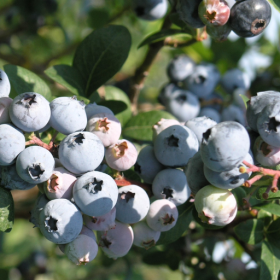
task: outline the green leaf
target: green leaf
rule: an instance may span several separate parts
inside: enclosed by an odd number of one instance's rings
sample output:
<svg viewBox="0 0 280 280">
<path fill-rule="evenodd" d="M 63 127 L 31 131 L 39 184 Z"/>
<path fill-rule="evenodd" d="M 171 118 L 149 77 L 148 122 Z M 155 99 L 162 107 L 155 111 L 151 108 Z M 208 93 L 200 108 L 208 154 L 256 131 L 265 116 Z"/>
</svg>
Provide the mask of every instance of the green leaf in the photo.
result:
<svg viewBox="0 0 280 280">
<path fill-rule="evenodd" d="M 265 240 L 262 244 L 261 261 L 260 271 L 260 275 L 259 279 L 262 280 L 277 280 L 279 272 L 280 266 L 280 253 L 279 249 L 275 248 L 270 242 L 266 241 Z"/>
<path fill-rule="evenodd" d="M 241 94 L 239 96 L 241 97 L 245 105 L 245 106 L 247 110 L 247 103 L 250 99 L 245 95 Z"/>
<path fill-rule="evenodd" d="M 279 240 L 280 232 L 280 219 L 276 219 L 278 220 L 273 221 L 269 226 L 266 233 L 266 236 L 270 243 L 272 244 L 280 250 L 280 238 Z"/>
<path fill-rule="evenodd" d="M 94 31 L 90 35 L 86 37 L 77 49 L 73 62 L 73 67 L 76 68 L 83 80 L 83 89 L 86 97 L 88 97 L 102 85 L 117 73 L 121 68 L 128 56 L 131 44 L 131 37 L 129 32 L 125 26 L 111 25 Z"/>
<path fill-rule="evenodd" d="M 131 117 L 132 113 L 131 108 L 131 104 L 127 94 L 118 88 L 113 86 L 106 86 L 105 89 L 105 98 L 107 101 L 112 100 L 121 101 L 127 105 L 125 110 L 115 115 L 119 120 L 123 126 L 126 124 Z"/>
<path fill-rule="evenodd" d="M 10 191 L 7 190 L 3 188 L 0 188 L 0 231 L 10 232 L 12 229 L 14 221 L 14 203 L 13 198 Z"/>
<path fill-rule="evenodd" d="M 245 188 L 239 188 L 241 187 L 237 188 L 236 188 L 232 190 L 231 191 L 235 197 L 237 202 L 238 206 L 242 207 L 244 205 L 243 201 L 243 197 L 244 198 L 246 197 L 246 193 L 244 189 Z"/>
<path fill-rule="evenodd" d="M 161 232 L 161 234 L 160 238 L 156 244 L 156 245 L 167 244 L 175 241 L 181 237 L 184 232 L 188 229 L 189 225 L 192 220 L 192 213 L 193 203 L 187 202 L 185 204 L 181 205 L 178 207 L 179 215 L 176 225 L 171 229 L 170 230 L 165 232 Z"/>
<path fill-rule="evenodd" d="M 35 92 L 40 94 L 44 96 L 48 101 L 52 101 L 52 97 L 50 89 L 44 80 L 43 80 L 38 76 L 34 73 L 22 67 L 8 64 L 4 66 L 4 69 L 8 76 L 11 84 L 13 88 L 16 92 L 18 95 L 22 93 L 29 92 Z"/>
<path fill-rule="evenodd" d="M 189 31 L 189 34 L 195 35 L 196 33 L 196 29 L 191 27 L 188 25 L 178 17 L 178 13 L 173 13 L 169 15 L 169 17 L 172 23 L 176 25 L 185 31 Z"/>
<path fill-rule="evenodd" d="M 198 213 L 195 208 L 194 206 L 192 213 L 193 217 L 195 221 L 196 222 L 202 227 L 206 229 L 215 230 L 223 228 L 223 226 L 218 226 L 205 223 L 204 224 L 198 216 Z"/>
<path fill-rule="evenodd" d="M 270 213 L 275 215 L 280 216 L 280 205 L 273 203 L 268 203 L 270 204 L 255 205 L 254 208 L 258 209 L 263 210 Z"/>
<path fill-rule="evenodd" d="M 162 118 L 169 119 L 175 119 L 175 117 L 169 113 L 164 111 L 150 111 L 148 112 L 142 112 L 135 116 L 130 119 L 127 123 L 122 132 L 124 137 L 127 137 L 132 138 L 138 140 L 148 141 L 152 141 L 152 137 L 153 133 L 152 130 L 152 126 L 156 123 Z"/>
<path fill-rule="evenodd" d="M 78 71 L 73 67 L 68 65 L 55 65 L 55 66 L 48 68 L 45 72 L 49 77 L 58 83 L 62 85 L 75 95 L 78 95 L 85 96 L 83 79 L 80 75 Z"/>
<path fill-rule="evenodd" d="M 242 222 L 235 227 L 234 230 L 237 236 L 243 241 L 251 245 L 259 243 L 264 239 L 264 232 L 263 234 L 264 229 L 264 225 L 263 220 L 253 219 L 251 219 L 246 221 Z"/>
<path fill-rule="evenodd" d="M 190 32 L 184 30 L 176 29 L 169 29 L 167 30 L 162 30 L 158 32 L 149 35 L 140 43 L 141 44 L 137 47 L 140 48 L 145 45 L 152 43 L 156 41 L 158 41 L 170 36 L 174 35 L 183 34 L 188 35 L 189 39 L 190 38 L 193 36 L 189 34 Z"/>
<path fill-rule="evenodd" d="M 268 194 L 268 199 L 264 199 L 263 196 L 264 193 L 266 192 L 267 188 L 269 185 L 266 184 L 262 184 L 264 185 L 260 187 L 256 192 L 256 198 L 263 201 L 271 200 L 280 199 L 280 191 L 278 191 L 274 193 L 270 191 Z"/>
<path fill-rule="evenodd" d="M 269 3 L 279 12 L 280 12 L 280 0 L 268 0 Z"/>
</svg>

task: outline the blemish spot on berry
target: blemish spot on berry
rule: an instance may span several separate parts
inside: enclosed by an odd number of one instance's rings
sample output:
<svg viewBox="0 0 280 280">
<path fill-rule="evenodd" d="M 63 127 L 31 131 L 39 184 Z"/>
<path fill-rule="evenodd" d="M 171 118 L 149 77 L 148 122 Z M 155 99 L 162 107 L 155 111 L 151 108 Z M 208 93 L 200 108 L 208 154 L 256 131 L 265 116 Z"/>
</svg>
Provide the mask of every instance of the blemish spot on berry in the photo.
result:
<svg viewBox="0 0 280 280">
<path fill-rule="evenodd" d="M 173 190 L 170 188 L 164 188 L 162 192 L 162 194 L 166 195 L 165 196 L 165 199 L 172 198 L 173 198 Z"/>
<path fill-rule="evenodd" d="M 185 103 L 186 101 L 187 103 L 187 96 L 185 95 L 178 95 L 180 96 L 176 97 L 176 101 L 177 101 L 181 104 Z"/>
<path fill-rule="evenodd" d="M 35 179 L 40 179 L 41 175 L 46 171 L 42 168 L 41 164 L 33 164 L 33 166 L 28 168 L 28 171 L 32 179 L 37 180 Z"/>
<path fill-rule="evenodd" d="M 51 232 L 59 230 L 57 228 L 57 221 L 59 220 L 57 220 L 51 216 L 49 217 L 47 217 L 45 221 L 45 225 L 48 229 L 48 232 Z"/>
<path fill-rule="evenodd" d="M 121 199 L 125 199 L 127 203 L 131 198 L 132 200 L 135 196 L 135 193 L 129 192 L 129 191 L 125 193 L 126 192 L 124 192 L 120 194 Z"/>
<path fill-rule="evenodd" d="M 127 149 L 128 149 L 128 145 L 126 141 L 125 141 L 120 144 L 116 144 L 114 148 L 115 154 L 118 157 L 122 157 L 124 156 Z"/>
<path fill-rule="evenodd" d="M 106 117 L 102 119 L 101 119 L 97 122 L 98 126 L 98 130 L 100 130 L 104 132 L 106 132 L 110 129 L 108 125 L 109 124 L 111 123 L 109 122 L 107 117 Z"/>
<path fill-rule="evenodd" d="M 280 122 L 278 122 L 275 118 L 275 117 L 271 118 L 270 117 L 268 124 L 267 122 L 267 126 L 268 132 L 274 131 L 277 132 L 277 127 L 279 126 Z"/>
<path fill-rule="evenodd" d="M 196 76 L 195 83 L 199 84 L 203 84 L 206 80 L 206 78 L 204 76 L 200 75 L 197 77 Z"/>
<path fill-rule="evenodd" d="M 100 241 L 100 246 L 103 247 L 109 248 L 112 243 L 112 242 L 109 241 L 106 237 L 102 237 Z"/>
<path fill-rule="evenodd" d="M 271 149 L 269 149 L 269 145 L 263 141 L 260 148 L 263 154 L 266 156 L 271 152 Z"/>
<path fill-rule="evenodd" d="M 214 22 L 216 18 L 216 13 L 217 15 L 216 11 L 208 11 L 207 9 L 205 17 L 208 21 L 212 23 L 213 22 Z"/>
<path fill-rule="evenodd" d="M 167 145 L 171 147 L 179 147 L 179 139 L 173 135 L 169 136 L 171 137 L 166 138 L 167 140 Z"/>
<path fill-rule="evenodd" d="M 102 191 L 102 188 L 103 180 L 98 181 L 95 177 L 93 181 L 94 182 L 91 182 L 85 186 L 83 188 L 87 189 L 89 193 L 91 193 L 95 194 L 99 192 L 100 191 Z"/>
<path fill-rule="evenodd" d="M 74 139 L 75 143 L 80 144 L 82 144 L 84 139 L 85 139 L 84 135 L 81 133 L 80 133 L 76 135 L 75 134 Z"/>
<path fill-rule="evenodd" d="M 96 217 L 92 217 L 92 223 L 96 223 L 98 219 Z"/>
<path fill-rule="evenodd" d="M 165 225 L 172 224 L 175 220 L 173 216 L 173 215 L 166 214 L 162 219 L 163 220 L 163 224 Z"/>
</svg>

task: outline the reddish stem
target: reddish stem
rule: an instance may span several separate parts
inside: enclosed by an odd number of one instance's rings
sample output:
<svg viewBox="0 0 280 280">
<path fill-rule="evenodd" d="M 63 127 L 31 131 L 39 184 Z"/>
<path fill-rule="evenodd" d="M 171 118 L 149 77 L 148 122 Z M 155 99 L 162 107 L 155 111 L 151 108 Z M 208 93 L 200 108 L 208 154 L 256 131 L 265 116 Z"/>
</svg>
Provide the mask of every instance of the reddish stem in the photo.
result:
<svg viewBox="0 0 280 280">
<path fill-rule="evenodd" d="M 52 139 L 49 144 L 49 145 L 45 143 L 40 139 L 34 135 L 33 135 L 30 141 L 27 141 L 25 144 L 26 146 L 34 144 L 44 148 L 51 152 L 54 157 L 58 157 L 58 146 L 53 143 Z"/>
</svg>

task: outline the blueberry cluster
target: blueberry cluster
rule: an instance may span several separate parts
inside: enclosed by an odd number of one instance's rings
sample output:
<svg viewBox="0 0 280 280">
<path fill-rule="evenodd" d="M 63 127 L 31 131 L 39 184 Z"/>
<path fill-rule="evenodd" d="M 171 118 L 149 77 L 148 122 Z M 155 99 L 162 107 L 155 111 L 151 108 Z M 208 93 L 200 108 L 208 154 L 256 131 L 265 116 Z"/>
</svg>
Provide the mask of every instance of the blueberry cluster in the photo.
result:
<svg viewBox="0 0 280 280">
<path fill-rule="evenodd" d="M 245 109 L 244 103 L 240 95 L 245 95 L 250 86 L 250 80 L 247 74 L 236 68 L 229 70 L 222 76 L 217 68 L 214 64 L 206 63 L 195 64 L 192 59 L 185 55 L 179 55 L 170 62 L 167 68 L 167 72 L 170 82 L 163 87 L 158 98 L 159 102 L 165 106 L 166 110 L 176 117 L 180 121 L 184 122 L 189 121 L 190 128 L 197 125 L 192 120 L 193 118 L 207 116 L 217 123 L 221 121 L 236 121 L 246 126 Z M 220 84 L 223 91 L 223 95 L 217 93 L 216 89 Z"/>
<path fill-rule="evenodd" d="M 137 151 L 135 147 L 129 140 L 119 139 L 121 134 L 121 124 L 109 108 L 95 104 L 86 105 L 75 97 L 57 97 L 49 103 L 41 94 L 33 92 L 22 93 L 12 100 L 9 96 L 10 90 L 9 80 L 5 72 L 0 70 L 0 185 L 8 189 L 26 190 L 38 186 L 41 193 L 35 203 L 30 220 L 48 240 L 58 245 L 68 258 L 77 265 L 87 263 L 95 258 L 99 247 L 110 257 L 115 259 L 128 253 L 133 243 L 141 247 L 149 248 L 159 239 L 160 231 L 167 230 L 175 225 L 178 214 L 176 207 L 169 201 L 162 206 L 162 202 L 158 201 L 150 206 L 150 198 L 144 189 L 137 185 L 128 185 L 118 188 L 116 181 L 109 175 L 103 172 L 107 166 L 118 172 L 130 169 L 135 163 L 137 159 Z M 50 128 L 65 135 L 58 147 L 52 141 L 48 146 L 32 133 L 31 140 L 26 143 L 25 135 L 35 131 L 36 135 Z M 142 221 L 146 216 L 149 227 Z M 99 236 L 97 240 L 93 231 L 97 231 Z M 130 225 L 135 223 L 135 233 Z"/>
<path fill-rule="evenodd" d="M 222 41 L 226 40 L 230 32 L 233 31 L 241 37 L 252 37 L 261 34 L 269 24 L 271 17 L 271 8 L 269 4 L 266 0 L 249 0 L 243 1 L 209 0 L 179 0 L 176 7 L 180 18 L 186 23 L 194 28 L 200 28 L 206 26 L 207 33 L 214 39 L 218 41 Z"/>
</svg>

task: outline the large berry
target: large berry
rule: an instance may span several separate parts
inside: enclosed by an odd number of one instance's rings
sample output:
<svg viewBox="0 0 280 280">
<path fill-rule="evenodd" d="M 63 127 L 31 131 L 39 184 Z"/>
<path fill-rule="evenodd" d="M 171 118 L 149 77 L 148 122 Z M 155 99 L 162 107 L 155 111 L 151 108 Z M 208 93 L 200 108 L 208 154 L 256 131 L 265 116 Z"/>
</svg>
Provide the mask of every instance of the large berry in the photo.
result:
<svg viewBox="0 0 280 280">
<path fill-rule="evenodd" d="M 130 141 L 123 139 L 122 140 L 118 140 L 117 143 L 112 145 L 107 148 L 106 149 L 105 154 L 106 164 L 113 169 L 120 171 L 124 171 L 130 169 L 135 163 L 137 159 L 137 151 L 135 147 Z"/>
<path fill-rule="evenodd" d="M 166 106 L 170 101 L 173 97 L 174 92 L 180 89 L 175 83 L 168 83 L 162 88 L 158 97 L 158 101 L 163 105 Z"/>
<path fill-rule="evenodd" d="M 7 124 L 1 124 L 0 127 L 0 136 L 1 134 L 0 141 L 0 166 L 5 166 L 12 165 L 14 162 L 19 153 L 25 149 L 25 138 L 23 134 L 18 130 L 11 125 Z"/>
<path fill-rule="evenodd" d="M 146 249 L 148 249 L 154 246 L 155 246 L 156 242 L 159 240 L 161 233 L 160 231 L 155 231 L 148 226 L 145 221 L 140 221 L 142 222 L 137 223 L 133 226 L 134 238 L 133 244 L 136 246 Z"/>
<path fill-rule="evenodd" d="M 203 107 L 200 111 L 199 115 L 197 116 L 200 117 L 206 117 L 210 119 L 211 119 L 217 123 L 219 123 L 221 120 L 221 116 L 219 112 L 215 109 L 211 107 Z"/>
<path fill-rule="evenodd" d="M 39 220 L 39 225 L 41 233 L 45 236 L 48 240 L 57 244 L 65 244 L 70 242 L 77 238 L 82 229 L 83 223 L 82 214 L 75 205 L 66 199 L 54 199 L 47 203 L 44 208 L 40 213 Z"/>
<path fill-rule="evenodd" d="M 87 172 L 92 171 L 98 167 L 101 163 L 103 159 L 104 155 L 104 147 L 100 139 L 95 135 L 89 132 L 83 131 L 85 132 L 79 132 L 73 133 L 64 138 L 61 142 L 59 148 L 59 159 L 62 165 L 71 172 L 75 174 L 82 174 Z"/>
<path fill-rule="evenodd" d="M 87 105 L 86 105 L 85 109 L 87 117 L 87 121 L 88 120 L 92 117 L 97 114 L 104 113 L 106 113 L 114 115 L 112 111 L 107 107 L 99 105 L 98 105 L 94 102 L 95 103 L 91 103 Z"/>
<path fill-rule="evenodd" d="M 154 151 L 155 155 L 159 162 L 166 166 L 175 167 L 181 166 L 185 166 L 190 158 L 198 151 L 199 147 L 199 143 L 195 134 L 195 133 L 188 128 L 184 126 L 174 125 L 169 127 L 164 130 L 156 137 L 155 142 Z"/>
<path fill-rule="evenodd" d="M 12 103 L 9 107 L 9 114 L 12 122 L 23 131 L 30 132 L 37 131 L 41 129 L 46 126 L 50 119 L 51 113 L 49 102 L 41 95 L 37 93 L 32 92 L 28 92 L 19 95 L 15 97 Z"/>
<path fill-rule="evenodd" d="M 246 120 L 245 113 L 241 108 L 236 106 L 236 105 L 231 104 L 231 105 L 223 109 L 222 113 L 221 114 L 221 120 L 224 121 L 234 121 L 239 123 L 244 126 L 246 126 Z"/>
<path fill-rule="evenodd" d="M 157 200 L 153 202 L 150 206 L 149 212 L 148 213 L 146 217 L 146 221 L 149 227 L 155 231 L 167 231 L 169 230 L 175 226 L 178 218 L 178 212 L 177 208 L 174 203 L 169 201 L 170 200 L 162 199 L 161 200 Z"/>
<path fill-rule="evenodd" d="M 96 171 L 92 171 L 85 174 L 77 179 L 74 186 L 73 193 L 74 200 L 76 204 L 81 210 L 85 214 L 89 216 L 101 216 L 111 211 L 116 204 L 118 197 L 118 189 L 116 184 L 112 177 L 104 173 Z"/>
<path fill-rule="evenodd" d="M 218 172 L 231 170 L 236 166 L 242 162 L 246 155 L 249 151 L 250 145 L 250 141 L 249 136 L 245 128 L 237 122 L 228 121 L 220 123 L 209 129 L 204 133 L 200 149 L 202 159 L 205 165 L 212 170 Z"/>
<path fill-rule="evenodd" d="M 228 37 L 231 31 L 232 31 L 230 26 L 228 23 L 220 26 L 211 26 L 207 25 L 206 30 L 208 35 L 211 36 L 212 39 L 217 42 L 222 42 L 226 40 L 227 40 Z"/>
<path fill-rule="evenodd" d="M 124 224 L 116 221 L 116 227 L 100 234 L 99 243 L 99 245 L 106 255 L 110 258 L 117 259 L 118 257 L 122 257 L 126 255 L 129 251 L 133 243 L 134 235 L 132 228 L 128 224 Z"/>
<path fill-rule="evenodd" d="M 150 205 L 150 201 L 148 196 L 146 192 L 140 187 L 136 185 L 130 185 L 119 188 L 118 193 L 118 200 L 116 206 L 116 219 L 123 223 L 133 224 L 138 222 L 144 219 L 148 212 Z"/>
<path fill-rule="evenodd" d="M 10 93 L 11 87 L 9 79 L 7 75 L 4 71 L 0 69 L 0 98 L 3 97 L 8 97 Z"/>
<path fill-rule="evenodd" d="M 252 37 L 258 35 L 263 32 L 263 31 L 268 25 L 270 21 L 271 17 L 271 8 L 269 3 L 265 0 L 248 0 L 244 1 L 237 1 L 235 5 L 231 9 L 230 17 L 229 22 L 233 31 L 241 37 Z"/>
<path fill-rule="evenodd" d="M 87 124 L 87 117 L 85 109 L 85 105 L 83 101 L 77 100 L 76 95 L 72 97 L 60 97 L 53 100 L 50 104 L 51 112 L 50 125 L 56 130 L 63 134 L 68 135 L 75 132 L 81 131 L 85 129 Z"/>
<path fill-rule="evenodd" d="M 134 167 L 134 171 L 138 173 L 143 180 L 147 183 L 152 184 L 153 181 L 158 172 L 162 170 L 164 167 L 157 159 L 154 154 L 154 150 L 153 146 L 149 145 L 146 146 L 140 150 L 137 160 Z"/>
<path fill-rule="evenodd" d="M 227 190 L 220 189 L 210 185 L 203 187 L 196 195 L 195 198 L 195 207 L 198 213 L 198 215 L 202 222 L 218 226 L 224 226 L 232 222 L 236 215 L 237 211 L 237 203 L 235 198 L 233 194 Z"/>
<path fill-rule="evenodd" d="M 51 176 L 55 166 L 55 162 L 53 157 L 51 153 L 47 149 L 37 146 L 31 146 L 22 151 L 19 155 L 16 161 L 16 166 L 17 172 L 20 177 L 27 182 L 31 184 L 38 184 L 47 181 Z"/>
<path fill-rule="evenodd" d="M 185 174 L 181 170 L 175 169 L 164 169 L 157 174 L 153 182 L 152 187 L 153 193 L 156 199 L 167 199 L 172 202 L 176 205 L 184 204 L 189 197 L 190 197 L 191 193 L 187 181 Z"/>
</svg>

